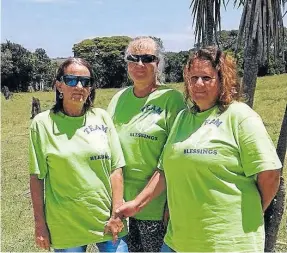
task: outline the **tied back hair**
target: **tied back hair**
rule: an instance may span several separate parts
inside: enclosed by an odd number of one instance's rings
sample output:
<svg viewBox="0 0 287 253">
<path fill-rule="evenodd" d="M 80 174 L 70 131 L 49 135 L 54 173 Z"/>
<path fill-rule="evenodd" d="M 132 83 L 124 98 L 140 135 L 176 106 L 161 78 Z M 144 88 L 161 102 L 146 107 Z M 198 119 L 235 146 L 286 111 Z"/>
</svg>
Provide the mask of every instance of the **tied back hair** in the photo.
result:
<svg viewBox="0 0 287 253">
<path fill-rule="evenodd" d="M 65 73 L 66 68 L 72 64 L 76 64 L 84 66 L 89 70 L 90 74 L 91 82 L 92 84 L 90 93 L 88 97 L 83 106 L 84 112 L 88 111 L 89 109 L 93 107 L 94 99 L 95 101 L 96 89 L 95 80 L 93 70 L 90 64 L 85 60 L 81 58 L 70 57 L 61 64 L 58 69 L 56 73 L 56 75 L 53 81 L 53 86 L 56 88 L 56 101 L 52 109 L 53 112 L 56 113 L 60 111 L 63 111 L 63 99 L 60 98 L 60 93 L 56 87 L 55 87 L 56 81 L 57 81 L 61 82 L 61 78 Z"/>
<path fill-rule="evenodd" d="M 155 55 L 158 59 L 158 64 L 156 74 L 156 78 L 157 84 L 161 84 L 165 81 L 165 77 L 164 72 L 163 74 L 165 64 L 164 53 L 164 46 L 160 43 L 154 37 L 148 36 L 137 36 L 139 37 L 135 37 L 128 45 L 125 51 L 125 59 L 130 52 L 129 53 L 129 49 L 133 46 L 136 45 L 139 43 L 148 43 L 152 42 L 154 43 L 156 48 Z"/>
<path fill-rule="evenodd" d="M 237 67 L 235 59 L 230 55 L 223 52 L 216 47 L 212 46 L 208 47 L 202 48 L 197 51 L 193 52 L 190 56 L 185 67 L 184 75 L 185 89 L 185 98 L 187 102 L 190 100 L 192 104 L 190 109 L 195 112 L 199 112 L 199 108 L 194 101 L 191 101 L 190 95 L 188 89 L 188 85 L 190 81 L 190 72 L 192 65 L 196 59 L 201 60 L 209 61 L 214 69 L 217 71 L 219 79 L 220 93 L 217 99 L 216 103 L 218 106 L 220 113 L 224 112 L 233 101 L 239 101 L 242 96 L 242 89 L 237 72 Z"/>
</svg>

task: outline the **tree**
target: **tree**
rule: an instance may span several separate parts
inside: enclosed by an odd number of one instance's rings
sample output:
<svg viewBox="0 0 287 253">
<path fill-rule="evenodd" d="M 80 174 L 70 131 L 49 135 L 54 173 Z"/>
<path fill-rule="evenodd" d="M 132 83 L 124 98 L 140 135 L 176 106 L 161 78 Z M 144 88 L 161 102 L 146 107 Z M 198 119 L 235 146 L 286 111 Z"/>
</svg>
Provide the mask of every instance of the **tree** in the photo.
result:
<svg viewBox="0 0 287 253">
<path fill-rule="evenodd" d="M 114 36 L 110 37 L 97 37 L 93 39 L 84 40 L 79 43 L 74 45 L 73 50 L 75 57 L 80 57 L 86 59 L 93 67 L 94 72 L 96 77 L 96 81 L 99 87 L 103 87 L 107 88 L 112 87 L 121 87 L 126 85 L 129 83 L 127 75 L 126 66 L 124 59 L 124 53 L 127 46 L 132 39 L 126 36 Z"/>
<path fill-rule="evenodd" d="M 249 99 L 247 103 L 252 107 L 253 103 L 256 84 L 257 75 L 260 64 L 263 64 L 266 58 L 269 61 L 271 49 L 273 51 L 275 59 L 284 53 L 282 52 L 283 46 L 283 20 L 281 8 L 281 3 L 284 5 L 285 0 L 241 0 L 244 6 L 238 34 L 238 46 L 240 46 L 244 40 L 244 69 L 243 80 L 244 92 L 248 95 Z"/>
<path fill-rule="evenodd" d="M 44 49 L 39 48 L 35 50 L 35 54 L 31 52 L 22 46 L 18 44 L 8 41 L 5 43 L 1 44 L 1 80 L 2 86 L 6 86 L 12 91 L 28 91 L 28 86 L 32 83 L 37 83 L 50 86 L 55 72 L 55 65 L 51 63 L 51 61 L 47 55 Z"/>
<path fill-rule="evenodd" d="M 282 214 L 284 213 L 285 191 L 285 187 L 283 175 L 283 167 L 281 171 L 279 190 L 270 205 L 267 209 L 264 216 L 265 224 L 266 237 L 265 248 L 265 252 L 274 252 L 277 236 L 279 228 L 282 218 Z M 277 145 L 277 153 L 280 160 L 284 168 L 284 160 L 286 156 L 287 140 L 287 106 L 286 104 L 285 112 L 282 123 L 279 137 Z"/>
<path fill-rule="evenodd" d="M 168 82 L 183 82 L 183 69 L 187 61 L 189 54 L 189 52 L 187 51 L 180 51 L 179 53 L 173 52 L 167 52 L 165 56 L 166 60 L 165 71 L 164 69 L 165 77 L 165 81 Z"/>
<path fill-rule="evenodd" d="M 192 10 L 193 22 L 193 26 L 195 23 L 195 38 L 197 46 L 203 46 L 214 45 L 217 39 L 217 31 L 221 29 L 221 11 L 220 9 L 222 4 L 226 6 L 225 0 L 192 0 L 190 7 Z"/>
<path fill-rule="evenodd" d="M 53 66 L 51 59 L 47 55 L 45 50 L 41 48 L 37 48 L 34 53 L 33 56 L 33 62 L 34 70 L 32 79 L 33 85 L 35 90 L 43 90 L 45 85 L 50 87 L 52 82 L 51 70 L 55 69 L 51 66 Z"/>
<path fill-rule="evenodd" d="M 32 73 L 33 69 L 31 62 L 32 54 L 25 48 L 18 44 L 8 41 L 5 43 L 1 44 L 1 53 L 5 55 L 4 62 L 1 58 L 1 64 L 5 71 L 9 68 L 11 71 L 11 64 L 12 66 L 12 71 L 8 76 L 4 75 L 1 79 L 2 85 L 6 85 L 9 89 L 14 91 L 17 90 L 21 90 L 25 89 L 26 84 L 31 78 Z"/>
</svg>

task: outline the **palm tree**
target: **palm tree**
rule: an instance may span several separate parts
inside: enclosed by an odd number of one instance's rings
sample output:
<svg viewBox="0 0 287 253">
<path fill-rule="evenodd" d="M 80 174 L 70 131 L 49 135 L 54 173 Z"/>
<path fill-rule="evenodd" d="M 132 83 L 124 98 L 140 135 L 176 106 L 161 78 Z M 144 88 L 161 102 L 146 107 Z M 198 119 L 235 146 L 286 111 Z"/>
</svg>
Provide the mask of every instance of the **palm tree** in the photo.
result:
<svg viewBox="0 0 287 253">
<path fill-rule="evenodd" d="M 221 29 L 221 10 L 220 10 L 222 3 L 225 7 L 227 3 L 223 0 L 192 0 L 190 6 L 192 10 L 193 22 L 193 26 L 195 23 L 195 35 L 196 45 L 201 46 L 214 45 L 217 40 L 217 31 Z"/>
<path fill-rule="evenodd" d="M 284 31 L 283 18 L 281 7 L 285 5 L 286 0 L 245 0 L 240 2 L 244 4 L 238 35 L 238 45 L 239 47 L 242 43 L 244 47 L 244 72 L 243 79 L 244 91 L 248 96 L 249 99 L 247 103 L 252 107 L 253 106 L 254 96 L 256 85 L 257 74 L 259 65 L 269 60 L 269 56 L 272 51 L 277 58 L 282 55 Z"/>
</svg>

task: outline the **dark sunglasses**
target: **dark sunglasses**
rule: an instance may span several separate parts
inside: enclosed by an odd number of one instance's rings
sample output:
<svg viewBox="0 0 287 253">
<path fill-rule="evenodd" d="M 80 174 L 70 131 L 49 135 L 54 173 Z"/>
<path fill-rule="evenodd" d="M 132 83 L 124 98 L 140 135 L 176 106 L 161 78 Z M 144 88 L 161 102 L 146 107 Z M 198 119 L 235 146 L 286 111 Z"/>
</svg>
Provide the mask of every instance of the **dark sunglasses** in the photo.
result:
<svg viewBox="0 0 287 253">
<path fill-rule="evenodd" d="M 137 62 L 141 61 L 143 63 L 150 63 L 158 61 L 158 57 L 154 55 L 148 54 L 138 55 L 132 54 L 130 54 L 126 56 L 125 59 L 128 62 Z"/>
<path fill-rule="evenodd" d="M 83 87 L 90 87 L 92 86 L 92 82 L 90 77 L 86 76 L 79 76 L 69 75 L 65 75 L 61 77 L 60 81 L 63 81 L 66 85 L 71 87 L 75 87 L 78 83 L 80 81 Z"/>
</svg>

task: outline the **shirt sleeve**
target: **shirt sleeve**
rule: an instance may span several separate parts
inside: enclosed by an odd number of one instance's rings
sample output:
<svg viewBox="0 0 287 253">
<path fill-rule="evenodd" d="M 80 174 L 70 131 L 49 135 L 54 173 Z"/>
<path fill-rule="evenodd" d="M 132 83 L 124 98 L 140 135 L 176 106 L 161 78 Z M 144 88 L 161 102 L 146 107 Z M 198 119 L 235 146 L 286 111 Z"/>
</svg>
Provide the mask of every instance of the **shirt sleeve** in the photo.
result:
<svg viewBox="0 0 287 253">
<path fill-rule="evenodd" d="M 105 121 L 108 127 L 108 134 L 111 151 L 111 167 L 112 171 L 118 168 L 124 167 L 125 165 L 125 161 L 119 138 L 117 132 L 110 116 L 106 113 L 105 114 Z"/>
<path fill-rule="evenodd" d="M 175 90 L 174 90 L 170 97 L 168 101 L 167 108 L 167 113 L 166 120 L 167 128 L 167 132 L 170 133 L 171 129 L 176 118 L 178 114 L 182 109 L 186 108 L 186 105 L 182 94 L 179 92 Z"/>
<path fill-rule="evenodd" d="M 246 176 L 251 176 L 260 172 L 268 170 L 272 170 L 281 169 L 282 165 L 279 159 L 274 146 L 271 139 L 268 134 L 260 117 L 258 116 L 251 116 L 244 119 L 239 125 L 239 139 L 240 153 L 241 161 L 244 172 Z"/>
<path fill-rule="evenodd" d="M 30 174 L 37 174 L 39 179 L 44 179 L 46 176 L 48 170 L 47 167 L 46 157 L 44 153 L 44 148 L 45 150 L 43 138 L 43 133 L 40 132 L 44 130 L 40 128 L 39 128 L 38 124 L 34 122 L 33 122 L 30 128 L 29 143 L 29 170 Z M 42 133 L 42 137 L 41 139 L 41 135 Z"/>
</svg>

